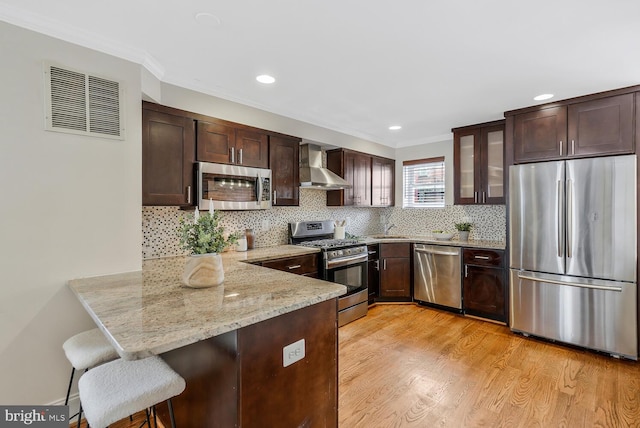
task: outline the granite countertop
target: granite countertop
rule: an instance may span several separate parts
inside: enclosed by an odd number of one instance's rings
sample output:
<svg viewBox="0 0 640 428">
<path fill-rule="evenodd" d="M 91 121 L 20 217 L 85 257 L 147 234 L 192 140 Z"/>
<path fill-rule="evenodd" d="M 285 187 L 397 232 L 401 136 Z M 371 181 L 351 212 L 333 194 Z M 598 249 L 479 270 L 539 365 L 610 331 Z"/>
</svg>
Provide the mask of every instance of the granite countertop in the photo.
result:
<svg viewBox="0 0 640 428">
<path fill-rule="evenodd" d="M 497 249 L 504 250 L 506 245 L 504 241 L 476 240 L 461 241 L 457 239 L 445 240 L 439 240 L 435 239 L 431 236 L 425 235 L 399 235 L 391 234 L 383 238 L 384 235 L 375 235 L 363 237 L 363 241 L 366 243 L 384 243 L 403 242 L 422 243 L 438 245 L 472 248 Z"/>
<path fill-rule="evenodd" d="M 346 286 L 257 266 L 249 263 L 319 252 L 318 249 L 285 245 L 239 252 L 222 253 L 225 270 L 225 280 L 222 286 L 203 289 L 185 288 L 181 283 L 181 277 L 186 257 L 176 257 L 148 260 L 144 261 L 141 271 L 70 280 L 68 284 L 95 322 L 110 339 L 122 358 L 129 359 L 138 359 L 165 352 L 324 301 L 340 296 L 346 292 Z"/>
</svg>

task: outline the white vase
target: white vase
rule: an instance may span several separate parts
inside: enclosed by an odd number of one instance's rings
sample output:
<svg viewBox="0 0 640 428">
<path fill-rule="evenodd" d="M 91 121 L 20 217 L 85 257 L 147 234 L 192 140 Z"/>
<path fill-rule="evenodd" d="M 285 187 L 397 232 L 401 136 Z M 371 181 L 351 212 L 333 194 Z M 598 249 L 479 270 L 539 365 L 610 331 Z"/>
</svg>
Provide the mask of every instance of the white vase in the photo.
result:
<svg viewBox="0 0 640 428">
<path fill-rule="evenodd" d="M 468 241 L 469 236 L 470 232 L 468 231 L 459 231 L 459 237 L 460 241 Z"/>
<path fill-rule="evenodd" d="M 184 269 L 182 280 L 183 284 L 192 288 L 205 288 L 219 285 L 224 282 L 224 273 L 222 259 L 219 253 L 208 253 L 206 254 L 192 255 L 188 256 Z"/>
</svg>

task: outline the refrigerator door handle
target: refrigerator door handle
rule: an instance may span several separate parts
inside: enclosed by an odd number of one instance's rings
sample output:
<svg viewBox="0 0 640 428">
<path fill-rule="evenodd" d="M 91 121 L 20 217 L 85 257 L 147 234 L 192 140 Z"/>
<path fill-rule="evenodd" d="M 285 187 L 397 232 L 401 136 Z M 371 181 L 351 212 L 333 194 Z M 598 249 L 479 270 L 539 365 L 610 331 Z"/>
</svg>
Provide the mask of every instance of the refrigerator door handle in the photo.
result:
<svg viewBox="0 0 640 428">
<path fill-rule="evenodd" d="M 573 185 L 572 180 L 568 180 L 567 183 L 567 245 L 567 257 L 572 257 L 572 240 L 573 218 Z"/>
<path fill-rule="evenodd" d="M 518 278 L 537 282 L 553 284 L 560 285 L 572 286 L 576 287 L 608 291 L 622 292 L 622 287 L 614 286 L 595 285 L 578 283 L 569 282 L 549 279 L 545 279 L 537 277 L 520 274 L 518 274 Z"/>
<path fill-rule="evenodd" d="M 557 201 L 558 205 L 557 214 L 557 251 L 558 257 L 563 257 L 562 240 L 562 229 L 561 227 L 563 219 L 562 218 L 562 183 L 559 179 L 557 182 Z"/>
</svg>

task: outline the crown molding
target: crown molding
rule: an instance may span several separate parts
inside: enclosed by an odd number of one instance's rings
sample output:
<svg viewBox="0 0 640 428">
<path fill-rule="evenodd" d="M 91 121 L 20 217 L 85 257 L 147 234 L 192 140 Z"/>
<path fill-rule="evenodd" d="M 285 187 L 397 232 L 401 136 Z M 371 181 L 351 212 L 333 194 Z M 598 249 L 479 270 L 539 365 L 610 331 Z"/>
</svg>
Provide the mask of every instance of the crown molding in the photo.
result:
<svg viewBox="0 0 640 428">
<path fill-rule="evenodd" d="M 162 80 L 165 74 L 165 70 L 161 63 L 147 52 L 79 28 L 65 24 L 53 19 L 2 3 L 0 3 L 0 20 L 24 28 L 55 38 L 91 49 L 139 64 L 144 67 L 158 79 Z"/>
</svg>

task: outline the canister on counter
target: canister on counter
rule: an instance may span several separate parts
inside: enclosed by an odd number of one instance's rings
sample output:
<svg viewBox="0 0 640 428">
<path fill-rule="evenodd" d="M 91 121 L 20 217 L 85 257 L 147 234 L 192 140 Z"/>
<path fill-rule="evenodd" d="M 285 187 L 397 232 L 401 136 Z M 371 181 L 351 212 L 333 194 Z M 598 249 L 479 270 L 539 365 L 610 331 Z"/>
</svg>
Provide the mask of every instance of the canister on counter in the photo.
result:
<svg viewBox="0 0 640 428">
<path fill-rule="evenodd" d="M 247 245 L 247 249 L 253 249 L 254 247 L 254 237 L 255 237 L 253 229 L 246 229 L 245 234 Z"/>
</svg>

